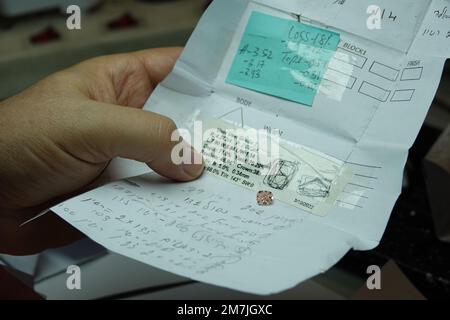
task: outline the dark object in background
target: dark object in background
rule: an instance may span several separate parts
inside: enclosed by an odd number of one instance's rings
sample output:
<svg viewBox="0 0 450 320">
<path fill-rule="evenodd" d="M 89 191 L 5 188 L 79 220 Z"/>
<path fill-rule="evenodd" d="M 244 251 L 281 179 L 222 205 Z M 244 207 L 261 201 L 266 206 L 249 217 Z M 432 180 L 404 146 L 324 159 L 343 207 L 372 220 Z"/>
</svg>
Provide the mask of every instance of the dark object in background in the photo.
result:
<svg viewBox="0 0 450 320">
<path fill-rule="evenodd" d="M 30 37 L 30 41 L 35 44 L 41 44 L 55 41 L 60 39 L 61 37 L 59 33 L 52 27 L 50 26 L 35 34 Z"/>
<path fill-rule="evenodd" d="M 0 300 L 42 300 L 43 298 L 38 294 L 31 289 L 8 272 L 6 268 L 0 266 Z"/>
<path fill-rule="evenodd" d="M 118 18 L 108 23 L 108 29 L 113 30 L 125 29 L 138 26 L 139 24 L 138 20 L 130 13 L 126 13 L 124 14 Z"/>
<path fill-rule="evenodd" d="M 437 236 L 441 241 L 450 242 L 450 124 L 434 144 L 424 159 L 424 173 L 430 207 L 434 224 L 434 228 Z"/>
<path fill-rule="evenodd" d="M 393 260 L 389 260 L 381 269 L 380 280 L 380 289 L 374 289 L 370 290 L 366 283 L 350 298 L 356 300 L 424 300 L 426 299 L 409 280 L 398 266 Z"/>
</svg>

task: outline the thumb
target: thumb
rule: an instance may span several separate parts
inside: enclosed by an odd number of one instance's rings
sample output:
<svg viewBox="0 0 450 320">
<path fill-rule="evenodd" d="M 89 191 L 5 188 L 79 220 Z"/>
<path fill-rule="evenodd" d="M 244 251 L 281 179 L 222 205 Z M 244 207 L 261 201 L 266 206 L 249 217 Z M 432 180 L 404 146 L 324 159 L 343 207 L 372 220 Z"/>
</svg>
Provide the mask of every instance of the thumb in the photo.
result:
<svg viewBox="0 0 450 320">
<path fill-rule="evenodd" d="M 94 114 L 90 116 L 90 122 L 96 127 L 91 130 L 88 138 L 97 154 L 101 154 L 109 160 L 115 157 L 121 157 L 136 160 L 145 163 L 157 173 L 168 178 L 180 181 L 190 181 L 200 176 L 203 171 L 204 167 L 201 155 L 192 147 L 184 141 L 172 141 L 172 135 L 177 129 L 173 120 L 161 115 L 139 109 L 106 104 L 102 103 L 97 103 Z M 182 158 L 188 160 L 181 163 L 172 157 L 174 150 L 179 150 L 182 145 L 181 153 L 188 152 Z"/>
</svg>

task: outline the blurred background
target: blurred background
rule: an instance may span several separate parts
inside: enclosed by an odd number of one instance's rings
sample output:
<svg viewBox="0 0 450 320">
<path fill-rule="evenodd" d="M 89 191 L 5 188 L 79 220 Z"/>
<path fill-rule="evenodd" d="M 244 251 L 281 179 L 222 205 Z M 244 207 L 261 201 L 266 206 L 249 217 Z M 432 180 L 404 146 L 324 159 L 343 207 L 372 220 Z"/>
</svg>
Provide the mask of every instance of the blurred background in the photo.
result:
<svg viewBox="0 0 450 320">
<path fill-rule="evenodd" d="M 0 0 L 0 7 L 0 99 L 5 98 L 23 89 L 46 75 L 91 57 L 112 53 L 132 51 L 151 47 L 184 45 L 209 1 L 205 0 L 64 0 Z M 82 10 L 82 30 L 67 30 L 66 21 L 69 16 L 65 11 L 70 4 L 78 4 Z"/>
<path fill-rule="evenodd" d="M 423 127 L 410 153 L 404 176 L 404 189 L 395 207 L 380 246 L 371 251 L 361 252 L 351 251 L 332 269 L 282 294 L 265 298 L 302 299 L 345 299 L 371 296 L 362 289 L 367 278 L 366 268 L 371 264 L 385 266 L 384 272 L 390 275 L 392 284 L 399 292 L 389 293 L 390 297 L 417 298 L 441 298 L 450 296 L 450 80 L 450 65 L 448 61 L 439 89 Z M 0 100 L 7 98 L 49 74 L 94 56 L 164 46 L 180 46 L 184 45 L 210 1 L 202 0 L 0 0 Z M 208 299 L 241 299 L 257 297 L 191 281 L 108 252 L 94 243 L 85 240 L 65 248 L 47 251 L 37 256 L 22 257 L 0 256 L 0 263 L 22 282 L 31 287 L 43 297 L 51 299 L 149 298 Z M 83 265 L 83 290 L 68 291 L 65 284 L 67 278 L 66 269 L 69 264 Z M 67 14 L 66 9 L 69 4 L 78 4 L 82 9 L 82 30 L 69 31 L 66 26 Z"/>
</svg>

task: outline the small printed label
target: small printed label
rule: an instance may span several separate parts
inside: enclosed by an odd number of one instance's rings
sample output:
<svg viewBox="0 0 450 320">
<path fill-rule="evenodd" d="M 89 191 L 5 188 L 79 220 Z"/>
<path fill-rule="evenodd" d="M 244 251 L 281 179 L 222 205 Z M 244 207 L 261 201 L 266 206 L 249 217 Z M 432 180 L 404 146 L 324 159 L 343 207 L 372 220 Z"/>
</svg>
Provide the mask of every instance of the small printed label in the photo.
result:
<svg viewBox="0 0 450 320">
<path fill-rule="evenodd" d="M 344 162 L 307 147 L 287 141 L 281 140 L 279 136 L 250 128 L 241 128 L 223 120 L 211 119 L 203 123 L 204 135 L 203 154 L 206 165 L 206 172 L 226 180 L 237 185 L 256 191 L 264 190 L 271 191 L 276 199 L 317 215 L 325 216 L 350 177 L 350 171 Z"/>
</svg>

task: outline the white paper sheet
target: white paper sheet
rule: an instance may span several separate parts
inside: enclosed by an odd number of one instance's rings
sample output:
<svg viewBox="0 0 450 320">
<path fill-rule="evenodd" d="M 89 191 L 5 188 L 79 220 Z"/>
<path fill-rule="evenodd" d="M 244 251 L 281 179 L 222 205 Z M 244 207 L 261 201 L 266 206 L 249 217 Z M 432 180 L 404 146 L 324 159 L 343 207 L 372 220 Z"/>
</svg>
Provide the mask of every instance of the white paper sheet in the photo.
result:
<svg viewBox="0 0 450 320">
<path fill-rule="evenodd" d="M 152 95 L 145 108 L 169 116 L 182 128 L 191 128 L 195 120 L 220 119 L 236 122 L 252 128 L 276 128 L 282 130 L 284 139 L 313 149 L 345 162 L 353 174 L 326 217 L 318 216 L 281 202 L 262 208 L 255 205 L 255 192 L 207 174 L 197 181 L 183 184 L 172 183 L 150 174 L 113 183 L 72 199 L 52 209 L 67 221 L 110 250 L 174 273 L 209 283 L 253 293 L 268 294 L 287 289 L 333 266 L 349 249 L 368 250 L 375 247 L 380 241 L 393 206 L 401 190 L 402 174 L 408 151 L 415 139 L 436 91 L 445 59 L 450 51 L 448 38 L 433 40 L 423 36 L 423 28 L 446 29 L 450 24 L 434 18 L 436 10 L 443 10 L 450 2 L 442 0 L 426 1 L 407 0 L 397 1 L 378 0 L 379 7 L 393 13 L 398 18 L 383 20 L 379 31 L 366 28 L 368 0 L 288 0 L 216 0 L 203 17 L 173 71 Z M 341 41 L 311 107 L 231 85 L 225 82 L 249 16 L 253 10 L 288 19 L 294 19 L 293 14 L 301 14 L 304 22 L 340 33 Z"/>
</svg>

